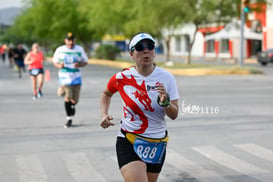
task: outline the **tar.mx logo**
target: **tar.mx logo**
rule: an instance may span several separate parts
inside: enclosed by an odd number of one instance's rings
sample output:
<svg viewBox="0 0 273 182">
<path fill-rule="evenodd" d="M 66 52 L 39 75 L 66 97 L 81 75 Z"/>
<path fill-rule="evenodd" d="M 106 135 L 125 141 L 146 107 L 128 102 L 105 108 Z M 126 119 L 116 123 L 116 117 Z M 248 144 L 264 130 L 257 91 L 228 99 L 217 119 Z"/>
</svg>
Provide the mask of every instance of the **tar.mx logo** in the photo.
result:
<svg viewBox="0 0 273 182">
<path fill-rule="evenodd" d="M 192 114 L 219 114 L 220 110 L 220 108 L 218 107 L 203 106 L 190 104 L 186 104 L 183 100 L 182 102 L 181 107 L 180 111 L 181 109 L 181 115 Z"/>
</svg>

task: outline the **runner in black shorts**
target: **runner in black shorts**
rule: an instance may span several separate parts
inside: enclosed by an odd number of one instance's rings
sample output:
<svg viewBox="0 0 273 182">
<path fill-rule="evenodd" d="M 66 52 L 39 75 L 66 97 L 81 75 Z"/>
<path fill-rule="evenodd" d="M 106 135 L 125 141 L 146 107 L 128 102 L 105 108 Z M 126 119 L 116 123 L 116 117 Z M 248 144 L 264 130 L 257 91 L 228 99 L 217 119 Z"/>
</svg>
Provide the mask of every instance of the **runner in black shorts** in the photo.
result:
<svg viewBox="0 0 273 182">
<path fill-rule="evenodd" d="M 178 102 L 179 96 L 174 76 L 165 70 L 156 66 L 154 62 L 155 52 L 155 40 L 150 34 L 144 33 L 137 33 L 131 40 L 129 45 L 130 55 L 135 61 L 136 66 L 121 71 L 112 76 L 102 94 L 100 103 L 101 113 L 101 127 L 106 128 L 115 124 L 110 121 L 114 119 L 108 112 L 110 105 L 112 96 L 118 91 L 122 99 L 123 107 L 123 116 L 120 123 L 121 127 L 116 140 L 116 151 L 120 170 L 125 182 L 156 182 L 160 173 L 165 160 L 167 143 L 169 138 L 167 132 L 165 116 L 167 115 L 170 119 L 176 119 L 178 115 Z"/>
<path fill-rule="evenodd" d="M 42 51 L 39 50 L 39 46 L 38 43 L 33 43 L 32 46 L 32 50 L 27 54 L 25 58 L 24 63 L 29 65 L 28 66 L 29 72 L 32 84 L 33 94 L 34 94 L 33 99 L 41 98 L 43 96 L 42 89 L 44 79 L 44 75 L 43 64 L 45 59 Z"/>
</svg>

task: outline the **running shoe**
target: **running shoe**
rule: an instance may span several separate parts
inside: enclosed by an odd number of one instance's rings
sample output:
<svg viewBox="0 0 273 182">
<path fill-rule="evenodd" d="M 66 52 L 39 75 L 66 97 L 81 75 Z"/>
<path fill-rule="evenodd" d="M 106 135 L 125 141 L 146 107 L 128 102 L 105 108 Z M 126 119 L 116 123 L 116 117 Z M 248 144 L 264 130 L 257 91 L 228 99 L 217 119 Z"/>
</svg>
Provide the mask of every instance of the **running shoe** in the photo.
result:
<svg viewBox="0 0 273 182">
<path fill-rule="evenodd" d="M 64 126 L 64 128 L 68 128 L 71 127 L 72 123 L 72 122 L 71 118 L 70 120 L 68 120 Z"/>
<path fill-rule="evenodd" d="M 38 98 L 44 97 L 43 96 L 42 91 L 40 89 L 38 92 Z"/>
<path fill-rule="evenodd" d="M 31 98 L 34 100 L 38 99 L 37 98 L 37 95 L 35 95 Z"/>
</svg>

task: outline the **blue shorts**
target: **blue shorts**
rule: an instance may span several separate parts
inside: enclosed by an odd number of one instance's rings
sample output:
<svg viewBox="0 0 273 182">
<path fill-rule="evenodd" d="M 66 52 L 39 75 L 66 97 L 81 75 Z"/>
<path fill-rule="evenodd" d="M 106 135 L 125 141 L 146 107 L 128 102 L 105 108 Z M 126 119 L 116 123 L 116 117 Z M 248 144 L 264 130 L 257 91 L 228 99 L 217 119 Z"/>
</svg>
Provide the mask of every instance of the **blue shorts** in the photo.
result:
<svg viewBox="0 0 273 182">
<path fill-rule="evenodd" d="M 24 60 L 15 60 L 17 66 L 20 67 L 25 67 Z"/>
</svg>

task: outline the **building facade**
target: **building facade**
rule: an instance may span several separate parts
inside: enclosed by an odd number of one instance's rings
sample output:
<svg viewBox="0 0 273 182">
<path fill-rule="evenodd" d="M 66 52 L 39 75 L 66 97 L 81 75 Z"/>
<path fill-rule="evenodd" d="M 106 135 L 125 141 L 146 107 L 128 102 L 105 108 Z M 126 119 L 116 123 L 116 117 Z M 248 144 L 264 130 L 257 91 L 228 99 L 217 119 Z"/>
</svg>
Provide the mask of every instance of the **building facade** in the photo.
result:
<svg viewBox="0 0 273 182">
<path fill-rule="evenodd" d="M 235 23 L 234 27 L 232 31 L 232 36 L 224 36 L 221 38 L 209 39 L 205 38 L 220 31 L 228 27 L 211 24 L 205 27 L 199 28 L 193 45 L 191 53 L 193 57 L 212 58 L 227 58 L 238 59 L 240 52 L 240 20 L 238 19 L 234 21 Z M 255 57 L 258 52 L 271 48 L 273 48 L 273 6 L 263 4 L 258 11 L 254 11 L 246 14 L 245 28 L 245 32 L 246 36 L 244 42 L 244 57 L 246 58 Z M 195 28 L 194 25 L 189 24 L 172 31 L 165 31 L 164 35 L 171 35 L 170 46 L 170 55 L 175 56 L 187 57 L 191 39 L 192 41 Z M 259 5 L 255 4 L 251 4 L 249 8 L 254 9 Z M 166 54 L 166 46 L 163 42 L 164 52 Z"/>
</svg>

